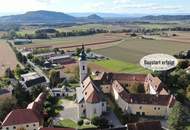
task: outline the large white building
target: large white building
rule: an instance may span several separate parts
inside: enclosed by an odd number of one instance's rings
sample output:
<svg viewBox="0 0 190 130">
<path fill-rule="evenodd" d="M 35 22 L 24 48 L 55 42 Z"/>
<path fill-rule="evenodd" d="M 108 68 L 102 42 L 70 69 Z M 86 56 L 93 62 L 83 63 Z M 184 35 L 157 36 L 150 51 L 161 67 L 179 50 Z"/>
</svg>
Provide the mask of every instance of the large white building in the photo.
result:
<svg viewBox="0 0 190 130">
<path fill-rule="evenodd" d="M 90 119 L 95 116 L 100 116 L 105 112 L 107 107 L 106 102 L 104 99 L 103 95 L 100 89 L 91 78 L 91 77 L 88 76 L 88 70 L 86 54 L 84 48 L 84 46 L 82 46 L 82 50 L 80 55 L 79 64 L 80 82 L 81 86 L 77 88 L 76 89 L 77 94 L 76 101 L 78 103 L 78 107 L 79 117 L 86 117 Z"/>
</svg>

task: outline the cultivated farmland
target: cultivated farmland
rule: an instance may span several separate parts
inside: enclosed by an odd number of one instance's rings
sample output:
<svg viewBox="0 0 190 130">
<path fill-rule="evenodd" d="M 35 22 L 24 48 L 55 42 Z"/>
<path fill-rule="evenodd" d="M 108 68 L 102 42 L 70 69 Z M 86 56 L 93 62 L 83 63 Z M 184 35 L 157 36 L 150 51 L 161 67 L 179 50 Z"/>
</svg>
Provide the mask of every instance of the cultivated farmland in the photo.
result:
<svg viewBox="0 0 190 130">
<path fill-rule="evenodd" d="M 6 42 L 7 41 L 1 40 L 0 41 L 0 49 L 1 47 L 0 56 L 0 77 L 4 75 L 5 70 L 10 67 L 12 69 L 14 69 L 19 62 L 18 62 L 16 57 L 14 53 L 10 47 Z"/>
<path fill-rule="evenodd" d="M 162 53 L 171 54 L 175 54 L 181 51 L 190 49 L 190 44 L 185 43 L 168 41 L 160 40 L 152 40 L 134 39 L 126 39 L 126 40 L 117 45 L 110 47 L 102 49 L 96 50 L 95 52 L 99 53 L 111 58 L 123 61 L 130 63 L 133 63 L 138 64 L 140 59 L 144 56 L 153 53 Z"/>
<path fill-rule="evenodd" d="M 54 48 L 72 48 L 80 46 L 82 44 L 84 44 L 93 45 L 93 49 L 94 48 L 97 48 L 97 46 L 94 46 L 94 45 L 98 44 L 98 49 L 99 48 L 102 48 L 99 45 L 100 44 L 110 44 L 114 42 L 117 42 L 121 40 L 127 36 L 124 34 L 113 34 L 109 33 L 107 34 L 99 34 L 87 36 L 68 37 L 64 38 L 57 38 L 41 40 L 35 39 L 32 44 L 22 45 L 17 45 L 18 48 L 31 48 L 42 47 L 46 47 L 48 46 Z"/>
</svg>

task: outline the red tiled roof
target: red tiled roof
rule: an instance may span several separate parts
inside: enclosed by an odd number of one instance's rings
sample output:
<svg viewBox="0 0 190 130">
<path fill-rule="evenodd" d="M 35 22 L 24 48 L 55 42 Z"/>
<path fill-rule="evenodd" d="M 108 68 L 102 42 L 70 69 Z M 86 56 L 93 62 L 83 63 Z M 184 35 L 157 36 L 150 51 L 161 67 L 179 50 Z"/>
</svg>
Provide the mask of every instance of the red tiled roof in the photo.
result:
<svg viewBox="0 0 190 130">
<path fill-rule="evenodd" d="M 6 116 L 6 117 L 3 122 L 2 125 L 3 126 L 8 126 L 13 125 L 24 124 L 29 123 L 40 122 L 40 120 L 37 116 L 32 110 L 28 109 L 17 109 L 12 111 Z"/>
<path fill-rule="evenodd" d="M 141 74 L 136 74 L 120 73 L 103 73 L 105 74 L 101 75 L 101 78 L 99 78 L 102 82 L 106 83 L 110 83 L 115 80 L 119 81 L 120 82 L 132 82 L 130 81 L 138 82 L 143 84 L 145 80 L 146 76 L 147 75 Z"/>
<path fill-rule="evenodd" d="M 93 82 L 90 77 L 87 77 L 83 82 L 83 93 L 85 101 L 89 103 L 97 103 L 101 101 L 102 99 L 101 93 L 99 89 L 97 87 Z"/>
<path fill-rule="evenodd" d="M 162 130 L 161 124 L 160 121 L 148 121 L 150 122 L 145 122 L 131 123 L 126 126 L 128 126 L 128 130 Z"/>
<path fill-rule="evenodd" d="M 114 81 L 112 85 L 113 88 L 115 89 L 122 99 L 128 103 L 135 104 L 147 104 L 156 105 L 169 106 L 173 106 L 175 102 L 175 98 L 171 95 L 158 95 L 142 94 L 131 94 L 129 93 L 125 90 L 124 89 L 118 81 Z"/>
<path fill-rule="evenodd" d="M 162 83 L 162 82 L 158 77 L 154 77 L 150 74 L 148 74 L 145 81 L 145 84 L 149 84 L 147 85 L 152 86 L 153 90 L 154 89 L 159 95 L 160 93 L 164 95 L 168 95 L 168 93 L 165 88 L 166 88 L 166 85 Z"/>
</svg>

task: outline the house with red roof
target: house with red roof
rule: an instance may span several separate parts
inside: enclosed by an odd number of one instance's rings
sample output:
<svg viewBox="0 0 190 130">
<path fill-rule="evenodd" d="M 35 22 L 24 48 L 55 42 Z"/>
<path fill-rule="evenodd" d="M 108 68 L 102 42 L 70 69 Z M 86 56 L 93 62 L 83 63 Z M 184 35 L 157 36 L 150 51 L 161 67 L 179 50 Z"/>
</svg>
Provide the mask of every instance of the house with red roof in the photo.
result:
<svg viewBox="0 0 190 130">
<path fill-rule="evenodd" d="M 22 128 L 24 128 L 26 130 L 38 130 L 39 127 L 43 126 L 43 104 L 46 98 L 46 94 L 45 93 L 41 93 L 33 102 L 28 105 L 26 109 L 16 109 L 10 112 L 6 117 L 2 123 L 1 128 L 2 126 L 2 130 L 16 130 Z"/>
<path fill-rule="evenodd" d="M 135 115 L 150 116 L 154 116 L 167 117 L 169 113 L 171 107 L 173 107 L 175 103 L 175 97 L 172 95 L 161 95 L 143 94 L 145 93 L 139 94 L 132 94 L 126 91 L 123 87 L 119 82 L 115 80 L 112 84 L 112 89 L 111 93 L 119 107 L 125 112 L 130 113 Z"/>
<path fill-rule="evenodd" d="M 16 130 L 22 128 L 24 128 L 26 130 L 38 130 L 38 129 L 40 126 L 40 121 L 39 117 L 35 114 L 35 112 L 30 109 L 17 109 L 12 111 L 6 116 L 6 117 L 2 123 L 2 130 Z"/>
</svg>

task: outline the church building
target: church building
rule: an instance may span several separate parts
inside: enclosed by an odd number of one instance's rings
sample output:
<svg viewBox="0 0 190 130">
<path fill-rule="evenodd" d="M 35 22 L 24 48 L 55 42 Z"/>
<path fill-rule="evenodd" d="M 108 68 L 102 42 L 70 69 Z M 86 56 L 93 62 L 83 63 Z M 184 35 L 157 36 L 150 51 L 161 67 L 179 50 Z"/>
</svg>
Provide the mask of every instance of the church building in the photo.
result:
<svg viewBox="0 0 190 130">
<path fill-rule="evenodd" d="M 88 73 L 88 64 L 85 50 L 83 45 L 82 47 L 80 56 L 79 61 L 79 67 L 80 83 L 80 87 L 76 88 L 76 101 L 78 104 L 78 108 L 79 118 L 81 117 L 85 117 L 90 119 L 96 116 L 100 116 L 105 112 L 106 112 L 107 105 L 102 92 L 100 89 L 92 79 Z"/>
</svg>

